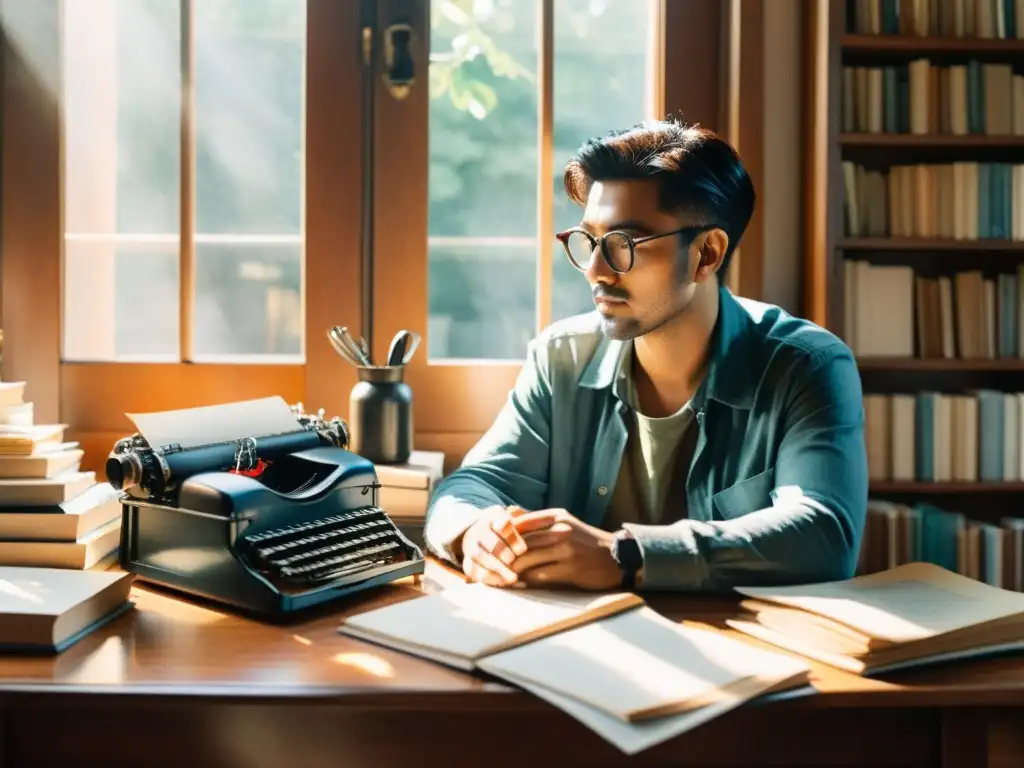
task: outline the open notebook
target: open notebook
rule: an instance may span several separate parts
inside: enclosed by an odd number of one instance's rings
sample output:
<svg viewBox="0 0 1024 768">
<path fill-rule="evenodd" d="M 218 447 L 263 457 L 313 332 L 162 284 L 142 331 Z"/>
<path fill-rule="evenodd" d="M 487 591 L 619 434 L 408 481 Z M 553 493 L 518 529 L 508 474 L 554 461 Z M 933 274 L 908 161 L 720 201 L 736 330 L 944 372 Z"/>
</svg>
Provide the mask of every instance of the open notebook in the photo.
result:
<svg viewBox="0 0 1024 768">
<path fill-rule="evenodd" d="M 344 620 L 340 632 L 469 670 L 478 669 L 518 686 L 560 708 L 629 755 L 677 735 L 765 693 L 808 684 L 809 668 L 803 659 L 761 650 L 715 631 L 681 626 L 657 614 L 633 594 L 594 595 L 533 590 L 500 589 L 474 584 L 457 586 L 433 595 L 378 609 Z"/>
<path fill-rule="evenodd" d="M 737 588 L 747 598 L 741 604 L 748 616 L 726 622 L 733 628 L 780 647 L 857 674 L 873 675 L 902 668 L 1024 648 L 1024 594 L 994 587 L 928 563 L 914 562 L 881 572 L 842 581 L 776 588 Z"/>
<path fill-rule="evenodd" d="M 480 659 L 518 645 L 642 605 L 642 599 L 630 593 L 594 594 L 540 590 L 501 589 L 475 583 L 454 586 L 429 596 L 414 599 L 376 609 L 344 619 L 340 626 L 340 632 L 469 671 L 475 669 Z"/>
</svg>

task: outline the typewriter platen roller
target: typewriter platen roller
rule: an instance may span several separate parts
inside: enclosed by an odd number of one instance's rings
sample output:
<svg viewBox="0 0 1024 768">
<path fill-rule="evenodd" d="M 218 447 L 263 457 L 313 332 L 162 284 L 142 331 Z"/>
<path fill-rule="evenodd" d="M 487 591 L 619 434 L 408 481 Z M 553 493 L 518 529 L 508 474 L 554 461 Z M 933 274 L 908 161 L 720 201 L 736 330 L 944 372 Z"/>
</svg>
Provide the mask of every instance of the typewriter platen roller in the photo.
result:
<svg viewBox="0 0 1024 768">
<path fill-rule="evenodd" d="M 280 397 L 228 405 L 240 417 L 273 433 L 224 439 L 225 426 L 191 431 L 204 437 L 154 445 L 145 437 L 144 420 L 135 421 L 141 432 L 117 442 L 107 461 L 107 478 L 124 492 L 120 560 L 123 568 L 150 582 L 229 605 L 234 608 L 269 618 L 281 618 L 306 608 L 424 571 L 423 552 L 405 536 L 378 505 L 379 484 L 373 464 L 348 450 L 345 423 L 292 409 Z M 215 414 L 193 408 L 186 413 L 191 421 Z M 162 442 L 167 422 L 154 421 L 152 430 Z M 211 434 L 222 439 L 206 443 Z"/>
</svg>

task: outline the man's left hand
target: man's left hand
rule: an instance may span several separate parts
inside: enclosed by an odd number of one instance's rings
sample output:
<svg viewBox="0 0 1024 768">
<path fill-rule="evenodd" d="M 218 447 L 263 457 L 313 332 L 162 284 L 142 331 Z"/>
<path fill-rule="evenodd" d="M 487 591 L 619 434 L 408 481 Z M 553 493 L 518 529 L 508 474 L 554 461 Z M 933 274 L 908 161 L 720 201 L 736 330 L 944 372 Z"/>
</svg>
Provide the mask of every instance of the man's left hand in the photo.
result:
<svg viewBox="0 0 1024 768">
<path fill-rule="evenodd" d="M 519 576 L 519 581 L 530 586 L 569 587 L 600 591 L 613 589 L 620 586 L 622 577 L 621 571 L 611 552 L 613 534 L 589 525 L 564 510 L 540 510 L 513 517 L 515 527 L 523 527 L 523 537 L 527 544 L 527 551 L 514 559 L 510 566 Z M 533 518 L 549 518 L 553 521 L 548 527 L 536 529 Z"/>
</svg>

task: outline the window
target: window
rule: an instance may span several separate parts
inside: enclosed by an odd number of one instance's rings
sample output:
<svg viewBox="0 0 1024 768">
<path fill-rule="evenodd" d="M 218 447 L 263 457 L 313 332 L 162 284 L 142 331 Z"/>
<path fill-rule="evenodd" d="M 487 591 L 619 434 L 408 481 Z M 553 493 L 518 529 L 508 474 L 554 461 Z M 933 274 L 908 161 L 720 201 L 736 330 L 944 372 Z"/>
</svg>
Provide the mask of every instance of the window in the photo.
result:
<svg viewBox="0 0 1024 768">
<path fill-rule="evenodd" d="M 6 36 L 3 144 L 5 377 L 25 378 L 39 420 L 62 420 L 87 450 L 86 465 L 97 470 L 116 439 L 132 428 L 125 412 L 178 408 L 275 394 L 344 416 L 353 375 L 329 348 L 324 332 L 336 322 L 358 326 L 361 313 L 359 252 L 361 211 L 360 114 L 344 107 L 359 100 L 361 65 L 359 4 L 274 0 L 7 0 L 2 9 Z"/>
<path fill-rule="evenodd" d="M 580 210 L 562 194 L 561 169 L 584 140 L 655 115 L 650 56 L 657 5 L 637 0 L 556 0 L 553 4 L 552 114 L 550 138 L 541 134 L 538 115 L 544 78 L 537 44 L 543 20 L 536 2 L 457 3 L 436 2 L 431 13 L 428 251 L 428 349 L 431 360 L 523 360 L 528 342 L 547 318 L 554 320 L 594 308 L 586 281 L 565 260 L 553 232 L 579 224 Z M 550 306 L 541 311 L 537 287 L 540 250 L 552 248 Z M 539 194 L 540 155 L 553 154 L 550 172 L 551 196 Z"/>
<path fill-rule="evenodd" d="M 544 2 L 435 0 L 419 21 L 429 25 L 429 74 L 414 83 L 412 93 L 398 101 L 382 87 L 378 89 L 376 200 L 390 201 L 376 209 L 374 325 L 378 358 L 396 329 L 409 328 L 425 334 L 425 344 L 408 372 L 417 398 L 417 430 L 445 443 L 444 433 L 479 433 L 489 425 L 512 384 L 531 338 L 552 321 L 593 308 L 588 284 L 565 260 L 553 234 L 579 221 L 581 211 L 564 197 L 561 172 L 570 155 L 587 139 L 660 114 L 658 36 L 661 25 L 661 3 L 642 0 L 548 0 Z M 414 60 L 428 54 L 413 43 Z"/>
<path fill-rule="evenodd" d="M 209 0 L 183 4 L 175 0 L 97 0 L 89 3 L 64 2 L 63 88 L 65 163 L 64 210 L 63 360 L 68 361 L 194 361 L 241 358 L 274 358 L 301 363 L 303 348 L 302 316 L 305 0 Z"/>
</svg>

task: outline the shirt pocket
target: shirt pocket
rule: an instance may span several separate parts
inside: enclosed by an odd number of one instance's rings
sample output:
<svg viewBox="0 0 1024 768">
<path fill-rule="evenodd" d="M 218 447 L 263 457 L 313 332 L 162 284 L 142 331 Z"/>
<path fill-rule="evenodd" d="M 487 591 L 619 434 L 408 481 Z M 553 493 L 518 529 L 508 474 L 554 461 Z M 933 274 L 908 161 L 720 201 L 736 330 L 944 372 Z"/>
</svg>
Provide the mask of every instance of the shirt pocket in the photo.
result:
<svg viewBox="0 0 1024 768">
<path fill-rule="evenodd" d="M 733 519 L 744 515 L 773 505 L 771 494 L 774 489 L 775 474 L 774 467 L 737 483 L 713 495 L 712 502 L 717 515 L 726 520 Z"/>
</svg>

